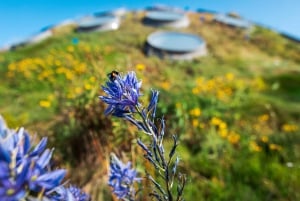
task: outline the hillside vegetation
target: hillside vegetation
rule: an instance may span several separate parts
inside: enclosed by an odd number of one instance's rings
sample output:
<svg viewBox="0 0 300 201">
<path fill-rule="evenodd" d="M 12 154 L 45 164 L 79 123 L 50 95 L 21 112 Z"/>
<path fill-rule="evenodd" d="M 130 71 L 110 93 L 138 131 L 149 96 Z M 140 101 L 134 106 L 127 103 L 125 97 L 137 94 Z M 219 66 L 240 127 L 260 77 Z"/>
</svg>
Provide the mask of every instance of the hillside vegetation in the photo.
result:
<svg viewBox="0 0 300 201">
<path fill-rule="evenodd" d="M 97 98 L 103 93 L 101 89 L 107 78 L 107 73 L 116 70 L 120 72 L 135 71 L 143 83 L 143 93 L 142 100 L 148 100 L 150 89 L 159 89 L 160 93 L 158 113 L 166 118 L 167 138 L 176 133 L 180 138 L 181 168 L 188 178 L 185 200 L 276 200 L 285 201 L 300 200 L 300 127 L 300 45 L 292 42 L 269 30 L 256 26 L 250 34 L 245 31 L 214 23 L 210 15 L 190 13 L 191 25 L 179 31 L 197 34 L 206 41 L 209 55 L 190 61 L 177 61 L 161 60 L 155 57 L 146 57 L 142 50 L 148 34 L 159 29 L 145 26 L 140 22 L 144 13 L 129 13 L 124 19 L 119 30 L 111 32 L 83 33 L 73 32 L 70 28 L 39 44 L 22 47 L 12 51 L 0 54 L 0 112 L 12 128 L 23 126 L 39 136 L 49 136 L 51 143 L 56 149 L 56 163 L 70 168 L 69 178 L 90 193 L 95 200 L 113 200 L 107 185 L 107 173 L 108 155 L 112 150 L 137 163 L 142 157 L 142 150 L 136 150 L 134 137 L 140 132 L 122 120 L 104 116 L 105 105 Z M 205 21 L 200 21 L 200 16 L 205 16 Z M 170 28 L 160 28 L 166 30 Z"/>
</svg>

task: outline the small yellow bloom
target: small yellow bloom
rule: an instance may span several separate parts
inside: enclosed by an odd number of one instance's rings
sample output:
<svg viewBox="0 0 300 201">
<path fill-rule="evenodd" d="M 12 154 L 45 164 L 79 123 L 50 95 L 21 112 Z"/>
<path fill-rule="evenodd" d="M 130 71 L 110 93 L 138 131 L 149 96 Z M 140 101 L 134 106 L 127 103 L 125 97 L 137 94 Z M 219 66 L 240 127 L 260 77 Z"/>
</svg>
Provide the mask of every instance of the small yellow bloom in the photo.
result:
<svg viewBox="0 0 300 201">
<path fill-rule="evenodd" d="M 81 94 L 82 92 L 82 88 L 78 87 L 75 88 L 75 93 L 77 94 Z"/>
<path fill-rule="evenodd" d="M 228 137 L 228 141 L 232 144 L 237 144 L 238 143 L 240 139 L 240 135 L 236 133 L 232 132 L 231 131 Z"/>
<path fill-rule="evenodd" d="M 195 95 L 199 94 L 200 93 L 200 89 L 196 87 L 192 89 L 192 93 Z"/>
<path fill-rule="evenodd" d="M 84 88 L 87 90 L 91 90 L 92 89 L 92 85 L 87 83 L 85 83 Z"/>
<path fill-rule="evenodd" d="M 220 136 L 223 138 L 226 138 L 228 135 L 228 130 L 227 129 L 223 129 L 218 131 Z"/>
<path fill-rule="evenodd" d="M 40 106 L 44 108 L 49 108 L 51 106 L 51 102 L 46 100 L 41 100 L 39 103 Z"/>
<path fill-rule="evenodd" d="M 269 120 L 269 115 L 267 114 L 262 114 L 264 115 L 260 115 L 258 118 L 259 121 L 261 122 L 265 122 Z"/>
<path fill-rule="evenodd" d="M 169 90 L 171 86 L 170 82 L 166 81 L 165 81 L 160 84 L 163 89 L 165 90 Z"/>
<path fill-rule="evenodd" d="M 222 120 L 216 117 L 213 117 L 210 122 L 212 125 L 218 125 L 223 122 Z"/>
<path fill-rule="evenodd" d="M 262 142 L 267 143 L 269 140 L 270 139 L 266 136 L 262 136 L 261 139 Z"/>
<path fill-rule="evenodd" d="M 135 67 L 137 71 L 142 71 L 147 67 L 143 64 L 141 63 L 138 63 L 138 65 L 137 63 Z"/>
<path fill-rule="evenodd" d="M 193 108 L 195 109 L 190 110 L 190 115 L 197 117 L 201 116 L 201 109 L 199 108 Z"/>
<path fill-rule="evenodd" d="M 283 150 L 282 149 L 282 147 L 280 145 L 274 144 L 270 144 L 269 146 L 270 150 L 277 151 Z"/>
<path fill-rule="evenodd" d="M 198 127 L 199 123 L 198 119 L 193 119 L 192 122 L 193 127 L 196 127 L 194 128 Z"/>
<path fill-rule="evenodd" d="M 74 78 L 74 74 L 70 71 L 67 71 L 65 74 L 65 75 L 68 80 L 72 80 Z"/>
<path fill-rule="evenodd" d="M 227 124 L 225 122 L 221 121 L 219 124 L 219 129 L 222 130 L 227 129 Z"/>
<path fill-rule="evenodd" d="M 234 78 L 234 74 L 232 73 L 228 73 L 225 75 L 227 80 L 230 81 L 232 81 Z"/>
<path fill-rule="evenodd" d="M 259 152 L 263 149 L 254 141 L 251 141 L 249 145 L 249 147 L 251 151 Z"/>
<path fill-rule="evenodd" d="M 202 85 L 203 81 L 204 81 L 203 77 L 200 77 L 196 79 L 197 86 L 198 85 Z"/>
<path fill-rule="evenodd" d="M 56 69 L 56 73 L 59 74 L 65 73 L 67 69 L 63 67 L 59 67 Z"/>
</svg>

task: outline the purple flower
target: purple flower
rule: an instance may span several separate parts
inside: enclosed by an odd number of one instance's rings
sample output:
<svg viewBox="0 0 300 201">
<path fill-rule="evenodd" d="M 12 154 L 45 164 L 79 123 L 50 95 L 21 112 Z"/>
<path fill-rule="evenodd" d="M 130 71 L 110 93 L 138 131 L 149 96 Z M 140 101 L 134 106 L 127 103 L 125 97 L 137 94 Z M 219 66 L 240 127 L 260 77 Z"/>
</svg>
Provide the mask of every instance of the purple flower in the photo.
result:
<svg viewBox="0 0 300 201">
<path fill-rule="evenodd" d="M 70 186 L 68 189 L 74 197 L 76 200 L 77 201 L 88 201 L 90 200 L 90 196 L 87 194 L 81 191 L 82 190 L 74 186 Z"/>
<path fill-rule="evenodd" d="M 61 186 L 57 188 L 56 188 L 49 197 L 51 201 L 89 201 L 91 200 L 89 195 L 84 192 L 80 189 L 74 186 L 71 186 L 67 188 Z"/>
<path fill-rule="evenodd" d="M 115 79 L 110 79 L 107 83 L 106 81 L 106 86 L 102 86 L 102 88 L 107 95 L 108 96 L 100 96 L 99 98 L 107 104 L 108 104 L 108 108 L 106 109 L 105 114 L 112 114 L 112 115 L 121 117 L 127 114 L 135 111 L 135 107 L 139 105 L 138 99 L 141 95 L 140 92 L 141 82 L 137 80 L 137 78 L 135 72 L 128 72 L 128 74 L 123 77 L 122 78 L 119 74 L 115 75 Z"/>
<path fill-rule="evenodd" d="M 157 105 L 159 93 L 160 92 L 156 90 L 152 90 L 152 92 L 151 99 L 147 108 L 147 112 L 149 116 L 150 115 L 152 119 L 152 121 L 155 117 Z"/>
<path fill-rule="evenodd" d="M 131 163 L 129 162 L 126 164 L 122 163 L 114 154 L 111 155 L 110 168 L 109 179 L 108 183 L 112 188 L 113 193 L 120 199 L 128 198 L 127 199 L 131 200 L 134 195 L 135 192 L 133 187 L 133 183 L 136 181 L 140 181 L 141 179 L 137 177 L 137 173 L 135 169 L 131 169 Z"/>
<path fill-rule="evenodd" d="M 15 201 L 23 199 L 26 196 L 36 195 L 43 196 L 38 194 L 45 193 L 59 186 L 65 175 L 66 171 L 62 169 L 51 171 L 50 162 L 53 150 L 45 149 L 47 144 L 47 138 L 43 138 L 35 147 L 31 143 L 30 135 L 22 128 L 17 131 L 10 130 L 4 126 L 5 124 L 1 122 L 2 118 L 0 115 L 0 132 L 6 134 L 0 135 L 0 200 Z"/>
<path fill-rule="evenodd" d="M 22 163 L 18 169 L 14 169 L 10 170 L 9 164 L 2 162 L 0 162 L 0 170 L 1 174 L 0 179 L 0 200 L 12 201 L 16 201 L 20 200 L 25 197 L 26 191 L 25 187 L 26 185 L 26 176 L 29 169 L 29 163 L 27 162 Z M 12 174 L 13 176 L 10 175 Z"/>
</svg>

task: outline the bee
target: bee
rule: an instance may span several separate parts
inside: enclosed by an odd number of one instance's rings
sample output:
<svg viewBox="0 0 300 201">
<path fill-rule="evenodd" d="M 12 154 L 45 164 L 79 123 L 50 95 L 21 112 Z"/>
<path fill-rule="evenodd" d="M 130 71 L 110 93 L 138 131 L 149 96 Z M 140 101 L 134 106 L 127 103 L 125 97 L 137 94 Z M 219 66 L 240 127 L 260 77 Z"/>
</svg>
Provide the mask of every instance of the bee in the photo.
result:
<svg viewBox="0 0 300 201">
<path fill-rule="evenodd" d="M 112 80 L 112 83 L 115 79 L 116 80 L 119 75 L 119 72 L 118 72 L 114 70 L 112 72 L 107 74 L 107 75 L 111 82 Z"/>
</svg>

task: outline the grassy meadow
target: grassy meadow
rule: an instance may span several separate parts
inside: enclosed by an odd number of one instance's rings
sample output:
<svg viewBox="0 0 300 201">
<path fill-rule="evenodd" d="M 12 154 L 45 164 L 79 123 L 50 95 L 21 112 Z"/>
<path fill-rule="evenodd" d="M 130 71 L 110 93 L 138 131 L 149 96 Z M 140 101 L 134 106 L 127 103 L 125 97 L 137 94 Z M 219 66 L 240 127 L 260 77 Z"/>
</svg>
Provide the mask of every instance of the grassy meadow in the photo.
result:
<svg viewBox="0 0 300 201">
<path fill-rule="evenodd" d="M 179 154 L 181 158 L 180 169 L 189 177 L 185 193 L 185 200 L 239 200 L 243 201 L 272 200 L 289 201 L 300 200 L 300 54 L 300 45 L 290 41 L 271 31 L 260 27 L 254 27 L 251 33 L 214 23 L 210 15 L 205 15 L 205 21 L 199 21 L 204 14 L 190 13 L 191 25 L 179 31 L 197 34 L 207 42 L 208 55 L 191 61 L 171 61 L 145 56 L 142 50 L 148 34 L 159 29 L 145 26 L 141 22 L 143 13 L 130 13 L 124 18 L 120 30 L 109 32 L 85 33 L 77 33 L 68 28 L 58 31 L 55 36 L 41 43 L 18 48 L 13 51 L 0 53 L 0 111 L 11 128 L 24 127 L 39 137 L 49 136 L 51 146 L 55 147 L 55 164 L 69 169 L 69 179 L 90 193 L 95 201 L 114 200 L 107 185 L 107 172 L 109 153 L 113 151 L 136 164 L 142 177 L 144 173 L 143 169 L 142 150 L 137 149 L 135 137 L 141 135 L 137 129 L 122 120 L 103 115 L 106 106 L 97 97 L 104 93 L 101 89 L 107 78 L 107 73 L 116 70 L 120 72 L 135 71 L 143 83 L 142 87 L 143 95 L 141 101 L 148 101 L 151 88 L 160 90 L 158 114 L 166 119 L 167 132 L 166 140 L 172 143 L 171 134 L 177 134 L 180 139 Z M 170 28 L 160 28 L 166 30 Z"/>
</svg>

